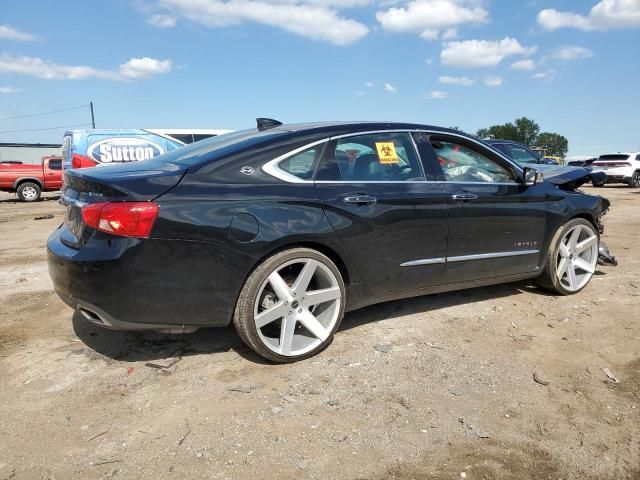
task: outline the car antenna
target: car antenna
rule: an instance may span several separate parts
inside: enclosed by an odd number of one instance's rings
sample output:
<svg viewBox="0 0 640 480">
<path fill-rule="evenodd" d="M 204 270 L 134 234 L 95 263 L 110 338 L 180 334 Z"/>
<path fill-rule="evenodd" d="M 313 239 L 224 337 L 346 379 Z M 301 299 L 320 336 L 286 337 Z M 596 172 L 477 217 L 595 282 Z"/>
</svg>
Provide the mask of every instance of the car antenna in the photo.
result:
<svg viewBox="0 0 640 480">
<path fill-rule="evenodd" d="M 256 119 L 257 125 L 257 130 L 262 131 L 277 127 L 283 125 L 283 123 L 274 119 L 266 118 L 258 118 Z"/>
</svg>

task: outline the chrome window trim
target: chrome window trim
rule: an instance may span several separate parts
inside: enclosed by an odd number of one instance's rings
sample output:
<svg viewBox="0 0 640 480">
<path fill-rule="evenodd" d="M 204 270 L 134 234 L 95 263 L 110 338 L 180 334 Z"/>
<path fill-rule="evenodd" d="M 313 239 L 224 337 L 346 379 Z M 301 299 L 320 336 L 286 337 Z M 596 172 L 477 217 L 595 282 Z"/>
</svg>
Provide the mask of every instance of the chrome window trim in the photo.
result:
<svg viewBox="0 0 640 480">
<path fill-rule="evenodd" d="M 502 258 L 516 256 L 532 255 L 540 253 L 540 250 L 523 250 L 521 251 L 516 251 L 500 252 L 468 255 L 448 257 L 443 258 L 441 257 L 435 258 L 414 260 L 405 262 L 400 265 L 402 267 L 408 267 L 435 264 L 449 262 L 461 262 L 465 261 L 489 259 Z"/>
<path fill-rule="evenodd" d="M 313 184 L 314 180 L 306 180 L 295 176 L 277 167 L 279 163 L 295 155 L 313 147 L 331 141 L 330 137 L 325 139 L 319 140 L 302 146 L 279 156 L 274 159 L 267 162 L 261 168 L 262 171 L 272 176 L 288 183 L 292 183 Z"/>
<path fill-rule="evenodd" d="M 486 149 L 486 145 L 468 136 L 455 133 L 424 129 L 390 129 L 388 130 L 376 130 L 353 132 L 329 137 L 309 143 L 277 157 L 262 165 L 261 170 L 266 173 L 272 176 L 288 183 L 308 184 L 319 183 L 434 183 L 452 183 L 486 185 L 518 185 L 517 181 L 508 183 L 504 182 L 497 183 L 487 182 L 432 181 L 426 179 L 425 172 L 422 171 L 425 181 L 364 181 L 354 182 L 341 180 L 325 181 L 304 180 L 278 168 L 278 164 L 282 161 L 312 147 L 335 140 L 352 137 L 366 135 L 386 133 L 409 133 L 419 159 L 420 154 L 414 139 L 411 133 L 424 133 L 438 135 L 457 137 L 471 142 Z M 519 172 L 523 173 L 523 168 L 496 149 L 489 147 L 491 150 Z M 424 170 L 424 165 L 420 167 Z"/>
</svg>

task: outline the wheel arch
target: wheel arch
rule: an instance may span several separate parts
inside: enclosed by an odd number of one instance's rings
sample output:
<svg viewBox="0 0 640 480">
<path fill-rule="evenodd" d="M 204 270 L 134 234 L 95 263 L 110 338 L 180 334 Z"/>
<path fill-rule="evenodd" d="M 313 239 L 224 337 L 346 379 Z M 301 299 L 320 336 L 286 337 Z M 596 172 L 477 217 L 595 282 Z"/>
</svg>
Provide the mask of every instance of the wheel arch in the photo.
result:
<svg viewBox="0 0 640 480">
<path fill-rule="evenodd" d="M 43 185 L 41 180 L 37 178 L 27 177 L 23 177 L 14 181 L 14 190 L 17 190 L 21 184 L 29 182 L 37 184 L 41 190 L 43 189 Z"/>
<path fill-rule="evenodd" d="M 348 287 L 353 280 L 354 276 L 343 257 L 336 249 L 322 242 L 312 241 L 297 241 L 277 246 L 267 252 L 258 259 L 247 274 L 247 279 L 255 269 L 268 258 L 280 252 L 296 248 L 307 248 L 318 251 L 326 256 L 335 264 L 343 278 L 344 285 Z"/>
</svg>

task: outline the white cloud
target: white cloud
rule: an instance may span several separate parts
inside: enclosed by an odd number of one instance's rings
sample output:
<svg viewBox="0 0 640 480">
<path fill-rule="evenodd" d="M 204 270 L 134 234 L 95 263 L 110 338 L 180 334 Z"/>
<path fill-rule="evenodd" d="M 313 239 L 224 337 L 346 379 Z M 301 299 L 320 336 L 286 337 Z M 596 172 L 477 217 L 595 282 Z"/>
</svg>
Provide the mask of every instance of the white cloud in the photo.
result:
<svg viewBox="0 0 640 480">
<path fill-rule="evenodd" d="M 339 9 L 363 4 L 369 0 L 197 0 L 159 0 L 159 4 L 173 16 L 177 16 L 210 28 L 224 27 L 253 22 L 278 28 L 310 39 L 325 41 L 338 45 L 346 45 L 359 40 L 368 34 L 369 30 L 365 25 L 352 19 L 346 18 L 339 14 Z"/>
<path fill-rule="evenodd" d="M 537 72 L 532 75 L 532 78 L 537 80 L 552 79 L 555 75 L 555 70 L 549 70 L 547 71 L 541 72 Z"/>
<path fill-rule="evenodd" d="M 586 48 L 577 46 L 566 46 L 558 49 L 553 53 L 552 57 L 556 59 L 563 60 L 571 60 L 591 58 L 593 55 L 592 51 Z"/>
<path fill-rule="evenodd" d="M 487 10 L 481 6 L 481 0 L 411 0 L 403 7 L 392 7 L 385 11 L 378 11 L 375 16 L 384 29 L 391 32 L 412 33 L 418 33 L 423 38 L 429 40 L 437 39 L 441 31 L 445 31 L 446 39 L 450 39 L 457 34 L 455 27 L 469 23 L 483 23 L 488 20 L 489 14 Z"/>
<path fill-rule="evenodd" d="M 387 93 L 396 94 L 397 93 L 397 89 L 392 85 L 389 83 L 385 83 L 383 89 L 384 87 L 384 91 L 389 92 Z"/>
<path fill-rule="evenodd" d="M 16 93 L 20 91 L 21 90 L 13 87 L 0 87 L 0 94 L 9 94 Z"/>
<path fill-rule="evenodd" d="M 141 58 L 133 58 L 119 67 L 119 73 L 124 77 L 130 79 L 145 79 L 156 75 L 170 72 L 172 67 L 172 60 L 160 60 L 147 57 L 143 57 Z"/>
<path fill-rule="evenodd" d="M 586 16 L 580 13 L 560 11 L 553 9 L 546 9 L 539 12 L 538 17 L 538 23 L 547 30 L 553 30 L 561 28 L 577 28 L 585 31 L 598 30 L 607 30 L 640 27 L 640 0 L 601 0 L 591 8 L 590 12 Z"/>
<path fill-rule="evenodd" d="M 0 25 L 0 39 L 12 40 L 23 41 L 31 41 L 36 40 L 36 36 L 26 32 L 23 32 L 8 25 L 4 24 L 5 25 Z"/>
<path fill-rule="evenodd" d="M 511 64 L 511 69 L 523 71 L 529 71 L 535 69 L 536 65 L 534 61 L 530 59 L 524 59 L 515 62 Z"/>
<path fill-rule="evenodd" d="M 178 20 L 174 17 L 169 15 L 163 14 L 155 14 L 147 19 L 147 23 L 153 26 L 160 28 L 174 28 Z"/>
<path fill-rule="evenodd" d="M 444 91 L 435 90 L 430 92 L 425 95 L 425 99 L 430 100 L 443 100 L 448 98 L 448 93 Z"/>
<path fill-rule="evenodd" d="M 499 41 L 477 40 L 457 41 L 445 43 L 441 55 L 441 62 L 445 65 L 472 68 L 488 67 L 498 65 L 505 57 L 516 55 L 529 55 L 535 53 L 537 47 L 524 47 L 515 39 L 506 37 Z"/>
<path fill-rule="evenodd" d="M 484 80 L 484 84 L 489 87 L 497 87 L 503 84 L 503 80 L 501 77 L 497 76 L 486 76 Z"/>
<path fill-rule="evenodd" d="M 446 41 L 451 40 L 452 40 L 458 37 L 458 29 L 456 28 L 450 28 L 445 31 L 444 31 L 442 35 L 442 39 Z"/>
<path fill-rule="evenodd" d="M 370 81 L 366 81 L 364 84 L 365 87 L 370 88 L 374 87 L 374 83 Z"/>
<path fill-rule="evenodd" d="M 139 58 L 133 58 L 123 64 L 116 70 L 104 70 L 84 65 L 77 66 L 57 64 L 51 61 L 35 57 L 23 56 L 14 56 L 3 54 L 0 57 L 0 73 L 9 73 L 22 74 L 44 79 L 57 79 L 78 80 L 92 78 L 115 80 L 138 79 L 149 78 L 154 75 L 169 72 L 171 68 L 171 60 L 158 60 L 147 57 Z"/>
<path fill-rule="evenodd" d="M 442 84 L 454 85 L 469 86 L 473 85 L 476 81 L 472 79 L 467 77 L 442 76 L 438 78 L 438 82 Z"/>
</svg>

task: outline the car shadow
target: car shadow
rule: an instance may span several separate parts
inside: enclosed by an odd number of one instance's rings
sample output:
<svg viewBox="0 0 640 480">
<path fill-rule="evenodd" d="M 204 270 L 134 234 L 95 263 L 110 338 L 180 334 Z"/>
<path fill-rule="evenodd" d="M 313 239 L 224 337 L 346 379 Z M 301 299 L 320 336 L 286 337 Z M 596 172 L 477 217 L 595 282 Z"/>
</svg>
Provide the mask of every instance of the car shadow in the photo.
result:
<svg viewBox="0 0 640 480">
<path fill-rule="evenodd" d="M 61 194 L 56 194 L 52 195 L 42 196 L 41 199 L 36 202 L 32 202 L 31 204 L 43 202 L 53 201 L 57 202 L 61 198 Z M 11 198 L 0 199 L 0 203 L 12 203 L 21 204 L 26 203 L 21 201 L 16 197 L 9 197 Z"/>
<path fill-rule="evenodd" d="M 554 296 L 549 292 L 536 288 L 530 281 L 513 283 L 468 289 L 438 294 L 420 296 L 407 299 L 382 303 L 366 307 L 346 314 L 339 330 L 347 330 L 371 323 L 391 319 L 395 317 L 429 312 L 465 304 L 472 304 L 489 300 L 497 300 L 501 298 L 516 296 L 526 292 L 532 292 L 542 296 Z"/>
<path fill-rule="evenodd" d="M 248 348 L 240 339 L 232 326 L 220 328 L 203 328 L 193 333 L 172 335 L 150 331 L 146 332 L 116 331 L 105 329 L 91 323 L 76 311 L 72 318 L 73 329 L 77 336 L 87 347 L 108 358 L 125 362 L 151 361 L 170 357 L 220 353 L 234 351 L 249 361 L 259 364 L 268 364 L 268 362 Z M 399 316 L 430 312 L 445 308 L 514 296 L 530 291 L 540 295 L 553 295 L 525 282 L 520 282 L 417 297 L 378 304 L 347 313 L 338 331 L 350 330 L 366 324 L 388 320 Z"/>
<path fill-rule="evenodd" d="M 168 334 L 151 331 L 118 331 L 102 328 L 91 323 L 79 313 L 75 312 L 72 319 L 72 323 L 75 334 L 87 347 L 108 358 L 125 362 L 132 362 L 149 361 L 178 356 L 182 357 L 203 354 L 225 353 L 232 350 L 253 363 L 267 364 L 268 362 L 248 348 L 241 340 L 232 326 L 219 328 L 202 328 L 193 333 L 183 334 Z"/>
</svg>

